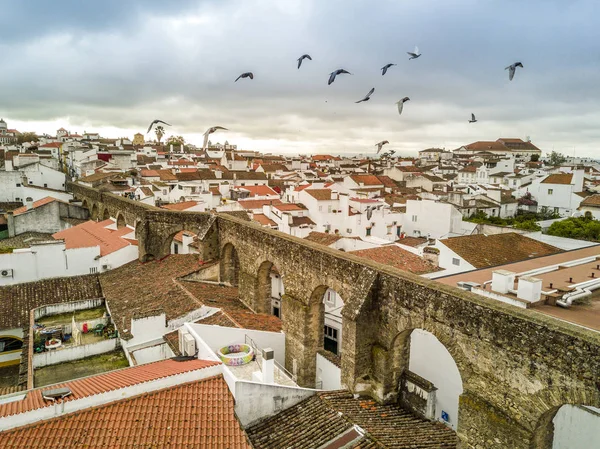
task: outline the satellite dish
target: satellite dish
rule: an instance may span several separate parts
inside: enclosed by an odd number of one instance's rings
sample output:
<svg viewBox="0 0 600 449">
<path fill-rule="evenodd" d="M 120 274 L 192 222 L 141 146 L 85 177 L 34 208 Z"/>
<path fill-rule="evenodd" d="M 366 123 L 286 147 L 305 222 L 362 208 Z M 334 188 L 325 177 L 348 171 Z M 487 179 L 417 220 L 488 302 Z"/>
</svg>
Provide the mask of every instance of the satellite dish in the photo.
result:
<svg viewBox="0 0 600 449">
<path fill-rule="evenodd" d="M 367 215 L 367 220 L 370 220 L 372 215 L 372 208 L 370 207 L 368 207 L 366 211 Z"/>
<path fill-rule="evenodd" d="M 68 388 L 56 388 L 58 389 L 54 389 L 42 391 L 42 397 L 47 400 L 52 400 L 61 399 L 68 396 L 72 394 L 71 390 Z"/>
</svg>

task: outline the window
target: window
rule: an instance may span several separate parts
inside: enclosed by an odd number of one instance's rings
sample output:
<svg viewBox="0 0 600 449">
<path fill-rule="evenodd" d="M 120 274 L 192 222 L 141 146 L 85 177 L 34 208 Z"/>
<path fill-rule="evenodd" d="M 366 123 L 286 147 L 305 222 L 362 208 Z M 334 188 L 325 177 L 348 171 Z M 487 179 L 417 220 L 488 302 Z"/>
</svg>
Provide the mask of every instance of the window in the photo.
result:
<svg viewBox="0 0 600 449">
<path fill-rule="evenodd" d="M 329 326 L 325 325 L 324 328 L 324 349 L 338 355 L 338 330 Z"/>
<path fill-rule="evenodd" d="M 366 236 L 371 236 L 371 229 L 372 228 L 368 227 L 366 229 Z"/>
<path fill-rule="evenodd" d="M 392 234 L 392 227 L 393 226 L 389 225 L 387 227 L 387 234 Z"/>
<path fill-rule="evenodd" d="M 417 215 L 412 215 L 412 222 L 417 222 Z"/>
<path fill-rule="evenodd" d="M 320 213 L 321 211 L 322 213 L 323 207 L 323 206 L 319 205 L 318 209 Z"/>
<path fill-rule="evenodd" d="M 401 235 L 401 228 L 402 230 L 401 226 L 397 226 L 396 231 L 397 238 L 398 237 L 402 236 Z"/>
<path fill-rule="evenodd" d="M 94 274 L 98 272 L 98 268 L 96 267 L 91 267 L 90 270 L 90 274 Z"/>
<path fill-rule="evenodd" d="M 452 264 L 456 266 L 459 266 L 460 264 L 460 259 L 456 258 L 452 258 Z"/>
<path fill-rule="evenodd" d="M 21 350 L 23 343 L 20 339 L 13 337 L 7 336 L 3 336 L 5 337 L 0 337 L 0 352 L 7 352 Z"/>
<path fill-rule="evenodd" d="M 21 187 L 21 185 L 22 184 L 18 183 L 17 182 L 16 187 Z"/>
<path fill-rule="evenodd" d="M 176 243 L 174 243 L 173 252 L 174 254 L 178 254 L 179 252 L 179 245 Z"/>
<path fill-rule="evenodd" d="M 166 195 L 167 194 L 167 190 L 165 189 L 163 189 L 162 192 L 163 195 Z"/>
<path fill-rule="evenodd" d="M 183 190 L 183 189 L 182 185 L 178 184 L 178 188 L 179 190 Z"/>
<path fill-rule="evenodd" d="M 327 304 L 333 307 L 335 307 L 335 302 L 336 296 L 335 292 L 329 291 L 326 294 L 325 300 Z"/>
<path fill-rule="evenodd" d="M 548 189 L 548 195 L 552 195 L 553 193 L 553 189 Z"/>
<path fill-rule="evenodd" d="M 44 183 L 44 188 L 47 188 L 48 187 L 46 183 Z"/>
<path fill-rule="evenodd" d="M 554 212 L 555 214 L 559 214 L 559 207 L 554 207 Z"/>
<path fill-rule="evenodd" d="M 331 213 L 332 211 L 332 207 L 330 204 L 328 207 L 328 213 Z"/>
</svg>

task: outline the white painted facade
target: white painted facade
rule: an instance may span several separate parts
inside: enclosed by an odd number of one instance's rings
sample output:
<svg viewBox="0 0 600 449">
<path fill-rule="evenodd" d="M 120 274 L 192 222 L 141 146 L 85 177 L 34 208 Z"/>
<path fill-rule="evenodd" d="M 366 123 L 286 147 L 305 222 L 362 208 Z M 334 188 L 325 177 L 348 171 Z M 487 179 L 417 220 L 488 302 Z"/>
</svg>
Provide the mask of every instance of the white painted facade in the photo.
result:
<svg viewBox="0 0 600 449">
<path fill-rule="evenodd" d="M 317 385 L 323 390 L 338 390 L 343 388 L 341 382 L 341 369 L 321 355 L 322 354 L 316 353 L 316 370 L 317 372 L 316 377 Z"/>
<path fill-rule="evenodd" d="M 600 447 L 600 409 L 587 406 L 563 405 L 558 411 L 553 420 L 554 430 L 553 449 L 588 449 Z"/>
<path fill-rule="evenodd" d="M 406 211 L 403 216 L 402 231 L 408 236 L 436 238 L 436 239 L 443 238 L 453 235 L 462 235 L 462 215 L 453 205 L 446 203 L 429 200 L 408 200 L 406 203 Z"/>
</svg>

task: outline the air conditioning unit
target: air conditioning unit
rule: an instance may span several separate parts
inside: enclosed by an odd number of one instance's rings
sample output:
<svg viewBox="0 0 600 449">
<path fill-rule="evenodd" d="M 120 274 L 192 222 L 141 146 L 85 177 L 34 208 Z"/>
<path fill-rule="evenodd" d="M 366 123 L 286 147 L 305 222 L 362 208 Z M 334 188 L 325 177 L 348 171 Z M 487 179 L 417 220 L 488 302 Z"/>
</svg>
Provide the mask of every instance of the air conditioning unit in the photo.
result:
<svg viewBox="0 0 600 449">
<path fill-rule="evenodd" d="M 102 266 L 102 270 L 110 270 L 112 268 L 110 264 L 103 264 Z"/>
<path fill-rule="evenodd" d="M 457 284 L 458 287 L 463 289 L 467 291 L 471 291 L 473 289 L 471 288 L 480 287 L 480 284 L 474 282 L 466 281 L 461 281 L 457 282 Z"/>
<path fill-rule="evenodd" d="M 192 335 L 188 333 L 186 333 L 183 337 L 183 351 L 184 355 L 189 356 L 194 356 L 196 353 L 196 342 Z"/>
<path fill-rule="evenodd" d="M 349 234 L 353 233 L 352 232 L 352 229 L 351 228 L 347 228 L 346 232 Z"/>
<path fill-rule="evenodd" d="M 3 277 L 13 277 L 13 270 L 11 269 L 3 269 L 5 270 L 0 270 L 0 276 Z"/>
</svg>

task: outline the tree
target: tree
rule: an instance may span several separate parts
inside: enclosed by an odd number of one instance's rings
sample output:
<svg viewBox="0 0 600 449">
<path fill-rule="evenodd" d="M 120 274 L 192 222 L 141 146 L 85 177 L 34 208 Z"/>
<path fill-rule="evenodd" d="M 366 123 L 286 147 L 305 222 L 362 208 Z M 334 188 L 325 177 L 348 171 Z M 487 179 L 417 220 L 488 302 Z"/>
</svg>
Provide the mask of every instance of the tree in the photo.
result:
<svg viewBox="0 0 600 449">
<path fill-rule="evenodd" d="M 162 125 L 158 125 L 160 126 L 156 126 L 155 131 L 156 136 L 159 144 L 160 144 L 161 140 L 165 133 Z"/>
<path fill-rule="evenodd" d="M 531 162 L 538 162 L 540 158 L 539 154 L 533 154 L 530 159 Z"/>
<path fill-rule="evenodd" d="M 26 132 L 18 135 L 17 140 L 17 144 L 22 144 L 26 142 L 35 142 L 39 141 L 39 139 L 37 135 L 33 132 Z"/>
<path fill-rule="evenodd" d="M 567 158 L 561 153 L 555 152 L 557 151 L 552 151 L 549 157 L 549 161 L 551 165 L 556 166 L 566 162 Z"/>
<path fill-rule="evenodd" d="M 550 235 L 569 238 L 594 241 L 600 241 L 600 221 L 594 219 L 589 216 L 585 216 L 583 217 L 571 217 L 561 221 L 555 222 L 551 225 L 547 232 Z"/>
<path fill-rule="evenodd" d="M 185 139 L 181 136 L 171 136 L 167 139 L 166 144 L 168 145 L 173 144 L 171 145 L 177 146 L 181 146 L 185 145 Z"/>
</svg>

